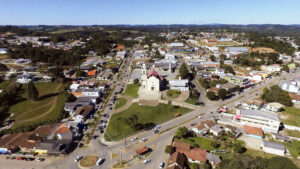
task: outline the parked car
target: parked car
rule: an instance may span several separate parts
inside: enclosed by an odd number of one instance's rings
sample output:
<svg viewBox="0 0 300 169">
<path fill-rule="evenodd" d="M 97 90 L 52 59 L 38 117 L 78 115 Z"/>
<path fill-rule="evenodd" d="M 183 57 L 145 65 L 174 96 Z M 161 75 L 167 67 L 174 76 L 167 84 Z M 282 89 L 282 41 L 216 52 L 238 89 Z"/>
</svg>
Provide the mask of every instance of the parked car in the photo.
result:
<svg viewBox="0 0 300 169">
<path fill-rule="evenodd" d="M 202 116 L 198 116 L 199 119 L 202 119 L 204 117 Z"/>
<path fill-rule="evenodd" d="M 160 125 L 156 125 L 154 129 L 157 130 L 161 128 L 161 126 Z"/>
<path fill-rule="evenodd" d="M 193 126 L 197 124 L 198 123 L 191 123 L 190 126 Z"/>
<path fill-rule="evenodd" d="M 164 168 L 165 164 L 164 162 L 161 162 L 159 166 L 159 168 Z"/>
<path fill-rule="evenodd" d="M 145 164 L 146 164 L 152 161 L 149 159 L 147 159 L 142 162 Z"/>
<path fill-rule="evenodd" d="M 78 162 L 84 157 L 82 156 L 77 156 L 74 161 L 77 162 Z"/>
<path fill-rule="evenodd" d="M 160 131 L 156 130 L 155 130 L 151 133 L 156 134 Z"/>
<path fill-rule="evenodd" d="M 12 157 L 9 159 L 14 160 L 16 159 L 16 157 Z"/>
<path fill-rule="evenodd" d="M 44 161 L 46 159 L 40 158 L 36 158 L 35 161 L 40 162 Z"/>
<path fill-rule="evenodd" d="M 101 158 L 100 157 L 96 163 L 96 165 L 101 165 L 104 161 L 105 160 Z"/>
<path fill-rule="evenodd" d="M 23 160 L 23 157 L 18 157 L 17 160 Z"/>
</svg>

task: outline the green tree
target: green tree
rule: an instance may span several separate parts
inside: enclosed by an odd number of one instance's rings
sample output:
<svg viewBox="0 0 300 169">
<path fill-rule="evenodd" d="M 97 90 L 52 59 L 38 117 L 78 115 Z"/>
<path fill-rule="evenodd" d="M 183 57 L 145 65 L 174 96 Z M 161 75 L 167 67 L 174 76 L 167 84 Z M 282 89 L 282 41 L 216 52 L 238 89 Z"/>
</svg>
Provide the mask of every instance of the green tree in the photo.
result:
<svg viewBox="0 0 300 169">
<path fill-rule="evenodd" d="M 195 163 L 192 163 L 188 166 L 190 166 L 190 169 L 200 169 L 199 164 Z"/>
<path fill-rule="evenodd" d="M 277 157 L 274 157 L 270 159 L 269 160 L 268 167 L 265 169 L 295 169 L 299 168 L 289 159 L 284 157 L 275 156 Z"/>
<path fill-rule="evenodd" d="M 283 67 L 283 71 L 288 72 L 289 72 L 289 69 L 288 65 L 284 64 Z"/>
<path fill-rule="evenodd" d="M 179 73 L 182 79 L 189 79 L 190 77 L 189 76 L 189 72 L 187 67 L 185 63 L 183 64 L 182 64 L 179 70 Z"/>
<path fill-rule="evenodd" d="M 8 71 L 9 70 L 7 66 L 4 64 L 0 63 L 0 72 Z"/>
<path fill-rule="evenodd" d="M 208 99 L 213 100 L 217 100 L 218 98 L 215 94 L 214 92 L 210 91 L 208 91 L 206 96 L 207 96 Z"/>
<path fill-rule="evenodd" d="M 223 100 L 225 99 L 227 95 L 227 91 L 224 89 L 222 88 L 218 90 L 218 97 Z"/>
<path fill-rule="evenodd" d="M 217 148 L 220 146 L 219 143 L 215 142 L 217 141 L 212 141 L 211 144 L 212 147 Z"/>
<path fill-rule="evenodd" d="M 171 145 L 167 145 L 165 148 L 165 153 L 172 154 L 175 152 L 175 148 Z"/>
<path fill-rule="evenodd" d="M 33 100 L 36 101 L 38 100 L 38 97 L 39 93 L 37 89 L 32 81 L 31 80 L 28 84 L 28 97 Z"/>
<path fill-rule="evenodd" d="M 233 146 L 233 148 L 234 152 L 242 154 L 240 153 L 242 153 L 246 151 L 246 149 L 240 144 L 242 143 L 235 143 Z"/>
<path fill-rule="evenodd" d="M 213 55 L 211 55 L 210 58 L 210 60 L 214 62 L 215 60 L 216 62 L 216 57 Z"/>
<path fill-rule="evenodd" d="M 137 85 L 139 84 L 139 79 L 134 79 L 134 84 Z"/>
<path fill-rule="evenodd" d="M 188 133 L 188 129 L 185 127 L 179 127 L 176 132 L 176 136 L 179 138 L 181 138 L 185 137 Z"/>
</svg>

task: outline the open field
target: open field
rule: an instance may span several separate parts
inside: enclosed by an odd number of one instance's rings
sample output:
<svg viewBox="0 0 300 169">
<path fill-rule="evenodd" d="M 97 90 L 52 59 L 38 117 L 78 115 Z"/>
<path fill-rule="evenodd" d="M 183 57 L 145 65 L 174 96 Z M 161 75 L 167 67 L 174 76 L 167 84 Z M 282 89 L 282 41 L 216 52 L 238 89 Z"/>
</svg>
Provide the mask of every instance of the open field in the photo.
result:
<svg viewBox="0 0 300 169">
<path fill-rule="evenodd" d="M 118 140 L 126 136 L 128 136 L 138 131 L 130 127 L 122 121 L 122 119 L 126 119 L 132 115 L 137 115 L 138 117 L 138 122 L 141 126 L 146 127 L 152 126 L 169 120 L 173 118 L 175 118 L 175 113 L 179 113 L 183 114 L 191 111 L 190 109 L 174 106 L 167 104 L 159 104 L 159 105 L 155 107 L 149 106 L 139 106 L 138 103 L 134 103 L 126 110 L 122 112 L 115 114 L 112 115 L 106 131 L 105 136 L 106 139 L 111 141 L 116 140 Z"/>
<path fill-rule="evenodd" d="M 294 107 L 284 107 L 285 111 L 281 113 L 281 119 L 279 120 L 285 124 L 296 126 L 300 127 L 300 109 L 298 109 Z"/>
<path fill-rule="evenodd" d="M 51 83 L 34 83 L 39 92 L 39 101 L 34 101 L 28 98 L 27 85 L 23 86 L 24 91 L 21 96 L 18 102 L 10 108 L 9 113 L 14 115 L 11 118 L 15 120 L 15 124 L 14 127 L 18 127 L 23 125 L 26 123 L 31 123 L 40 122 L 41 120 L 45 120 L 49 121 L 58 119 L 61 115 L 65 100 L 65 96 L 62 92 L 64 89 L 62 84 L 53 82 Z"/>
<path fill-rule="evenodd" d="M 167 96 L 173 99 L 178 98 L 181 93 L 181 92 L 177 90 L 173 90 L 169 89 L 167 92 Z"/>
<path fill-rule="evenodd" d="M 119 98 L 116 102 L 115 109 L 118 109 L 124 106 L 127 102 L 127 100 L 123 98 Z"/>
<path fill-rule="evenodd" d="M 124 95 L 125 95 L 129 96 L 133 98 L 137 98 L 138 97 L 138 93 L 139 85 L 133 84 L 128 84 L 124 93 Z"/>
</svg>

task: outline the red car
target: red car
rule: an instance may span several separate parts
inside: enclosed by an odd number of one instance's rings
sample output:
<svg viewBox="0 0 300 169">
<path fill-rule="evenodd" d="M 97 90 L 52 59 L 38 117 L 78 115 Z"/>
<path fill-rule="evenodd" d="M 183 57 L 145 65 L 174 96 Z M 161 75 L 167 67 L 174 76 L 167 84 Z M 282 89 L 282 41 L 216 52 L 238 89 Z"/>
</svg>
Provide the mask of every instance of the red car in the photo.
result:
<svg viewBox="0 0 300 169">
<path fill-rule="evenodd" d="M 18 157 L 17 160 L 23 160 L 23 157 Z"/>
<path fill-rule="evenodd" d="M 190 126 L 193 126 L 197 124 L 198 123 L 191 123 Z"/>
</svg>

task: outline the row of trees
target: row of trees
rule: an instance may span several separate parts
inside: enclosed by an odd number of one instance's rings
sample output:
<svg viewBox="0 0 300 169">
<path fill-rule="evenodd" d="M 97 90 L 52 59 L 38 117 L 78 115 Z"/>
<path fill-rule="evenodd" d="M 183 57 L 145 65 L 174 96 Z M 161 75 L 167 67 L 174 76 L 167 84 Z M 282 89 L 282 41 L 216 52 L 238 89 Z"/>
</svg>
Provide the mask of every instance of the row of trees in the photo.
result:
<svg viewBox="0 0 300 169">
<path fill-rule="evenodd" d="M 200 78 L 202 79 L 199 79 L 200 84 L 203 88 L 207 89 L 215 86 L 218 84 L 224 84 L 228 82 L 224 79 L 214 80 L 209 80 L 205 78 Z"/>
<path fill-rule="evenodd" d="M 281 89 L 278 85 L 274 85 L 269 88 L 265 88 L 263 89 L 263 93 L 261 97 L 264 100 L 268 102 L 278 102 L 286 106 L 292 106 L 293 104 L 290 97 L 288 92 Z"/>
</svg>

